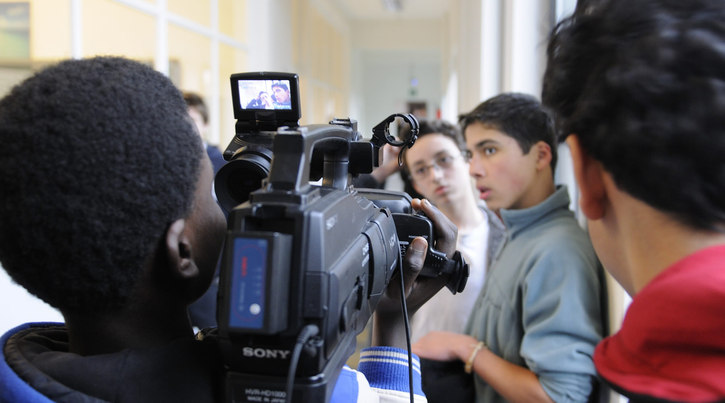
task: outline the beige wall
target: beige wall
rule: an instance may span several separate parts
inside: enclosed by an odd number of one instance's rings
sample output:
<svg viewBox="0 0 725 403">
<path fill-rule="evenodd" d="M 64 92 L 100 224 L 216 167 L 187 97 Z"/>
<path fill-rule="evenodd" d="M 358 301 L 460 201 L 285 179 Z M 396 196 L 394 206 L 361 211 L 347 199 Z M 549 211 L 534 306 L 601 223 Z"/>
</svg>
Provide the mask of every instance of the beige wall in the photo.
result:
<svg viewBox="0 0 725 403">
<path fill-rule="evenodd" d="M 70 0 L 35 0 L 30 2 L 30 30 L 31 47 L 30 52 L 31 58 L 37 61 L 49 61 L 67 58 L 71 56 Z"/>
<path fill-rule="evenodd" d="M 335 117 L 349 117 L 350 69 L 350 51 L 351 43 L 349 30 L 338 22 L 344 19 L 330 7 L 325 7 L 326 3 L 312 0 L 294 0 L 292 4 L 292 15 L 297 17 L 292 20 L 292 62 L 300 76 L 300 82 L 302 117 L 301 124 L 318 124 L 327 123 Z"/>
<path fill-rule="evenodd" d="M 301 83 L 302 124 L 325 123 L 335 117 L 345 117 L 349 115 L 350 69 L 350 35 L 329 3 L 321 0 L 282 0 L 269 7 L 291 8 L 280 22 L 277 13 L 270 13 L 264 23 L 273 30 L 283 24 L 292 29 L 280 30 L 282 37 L 273 37 L 274 43 L 265 42 L 260 33 L 248 29 L 250 19 L 259 17 L 248 13 L 248 0 L 165 0 L 166 9 L 160 10 L 156 0 L 81 0 L 79 9 L 74 12 L 72 0 L 26 0 L 30 6 L 30 59 L 19 64 L 0 61 L 0 74 L 4 74 L 2 82 L 22 79 L 33 70 L 62 59 L 100 55 L 119 55 L 149 63 L 168 75 L 180 89 L 201 93 L 211 108 L 211 130 L 206 139 L 224 149 L 234 135 L 234 119 L 232 114 L 229 77 L 232 73 L 249 71 L 249 53 L 258 45 L 291 50 L 270 60 L 255 60 L 254 70 L 292 71 L 299 74 Z M 18 0 L 0 0 L 1 4 Z"/>
</svg>

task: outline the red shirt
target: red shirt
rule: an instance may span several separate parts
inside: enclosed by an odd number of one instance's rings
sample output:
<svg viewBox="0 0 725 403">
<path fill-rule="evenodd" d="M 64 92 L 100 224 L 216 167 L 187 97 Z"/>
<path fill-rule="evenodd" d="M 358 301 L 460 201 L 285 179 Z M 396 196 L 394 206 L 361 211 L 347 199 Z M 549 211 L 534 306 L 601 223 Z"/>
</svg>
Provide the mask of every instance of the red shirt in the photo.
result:
<svg viewBox="0 0 725 403">
<path fill-rule="evenodd" d="M 725 397 L 725 244 L 704 249 L 684 258 L 658 275 L 635 296 L 626 314 L 620 331 L 602 341 L 595 350 L 594 361 L 599 374 L 608 382 L 625 394 L 641 395 L 664 399 L 682 401 L 712 401 Z"/>
</svg>

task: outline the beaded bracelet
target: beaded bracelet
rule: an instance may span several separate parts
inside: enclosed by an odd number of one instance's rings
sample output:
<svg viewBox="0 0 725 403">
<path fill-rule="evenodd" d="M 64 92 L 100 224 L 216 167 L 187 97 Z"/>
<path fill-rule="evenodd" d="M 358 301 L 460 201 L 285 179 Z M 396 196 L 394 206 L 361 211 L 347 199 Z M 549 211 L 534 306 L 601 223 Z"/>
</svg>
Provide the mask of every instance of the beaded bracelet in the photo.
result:
<svg viewBox="0 0 725 403">
<path fill-rule="evenodd" d="M 475 359 L 478 353 L 482 348 L 486 347 L 485 343 L 483 341 L 479 341 L 477 344 L 473 344 L 470 346 L 474 347 L 474 348 L 465 364 L 464 370 L 468 374 L 472 373 L 474 359 Z"/>
</svg>

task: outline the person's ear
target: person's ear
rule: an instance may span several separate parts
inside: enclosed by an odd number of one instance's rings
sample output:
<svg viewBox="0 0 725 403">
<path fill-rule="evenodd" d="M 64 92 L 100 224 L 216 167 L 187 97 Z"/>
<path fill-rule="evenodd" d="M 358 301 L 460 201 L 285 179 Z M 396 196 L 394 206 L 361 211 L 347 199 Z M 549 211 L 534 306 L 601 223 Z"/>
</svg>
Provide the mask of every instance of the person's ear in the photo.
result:
<svg viewBox="0 0 725 403">
<path fill-rule="evenodd" d="M 553 157 L 550 145 L 543 141 L 538 141 L 534 146 L 534 152 L 536 152 L 536 168 L 540 171 L 550 166 L 551 161 Z"/>
<path fill-rule="evenodd" d="M 192 242 L 187 230 L 187 223 L 185 219 L 178 219 L 172 223 L 166 231 L 165 242 L 165 246 L 167 257 L 170 267 L 172 276 L 181 280 L 197 277 L 201 273 L 193 258 Z"/>
<path fill-rule="evenodd" d="M 604 171 L 602 165 L 588 154 L 582 147 L 579 139 L 577 135 L 573 134 L 568 136 L 566 142 L 570 149 L 573 165 L 573 169 L 580 192 L 580 196 L 579 203 L 582 211 L 588 219 L 593 220 L 599 219 L 605 214 L 606 190 L 604 184 L 603 177 Z"/>
</svg>

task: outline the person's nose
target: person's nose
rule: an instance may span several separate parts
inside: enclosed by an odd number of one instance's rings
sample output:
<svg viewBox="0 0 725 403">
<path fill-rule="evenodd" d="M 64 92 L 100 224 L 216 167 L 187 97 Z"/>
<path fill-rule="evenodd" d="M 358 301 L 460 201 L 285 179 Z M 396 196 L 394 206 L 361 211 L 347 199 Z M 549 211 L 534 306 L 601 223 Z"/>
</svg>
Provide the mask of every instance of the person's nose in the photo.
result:
<svg viewBox="0 0 725 403">
<path fill-rule="evenodd" d="M 444 175 L 444 169 L 436 164 L 434 164 L 430 166 L 430 170 L 432 171 L 432 178 L 437 181 L 441 179 Z"/>
<path fill-rule="evenodd" d="M 469 162 L 469 173 L 472 177 L 476 178 L 477 177 L 484 177 L 486 174 L 485 170 L 482 163 L 476 158 L 472 157 Z"/>
</svg>

